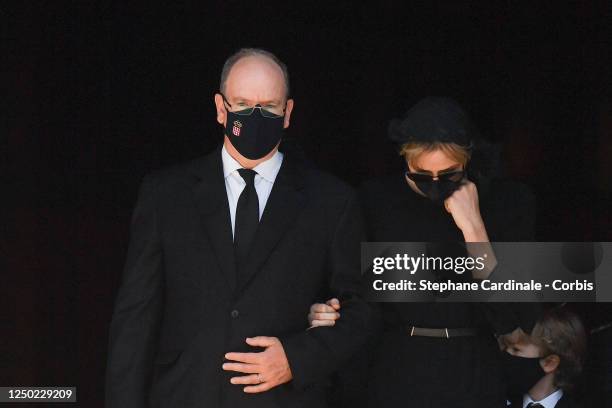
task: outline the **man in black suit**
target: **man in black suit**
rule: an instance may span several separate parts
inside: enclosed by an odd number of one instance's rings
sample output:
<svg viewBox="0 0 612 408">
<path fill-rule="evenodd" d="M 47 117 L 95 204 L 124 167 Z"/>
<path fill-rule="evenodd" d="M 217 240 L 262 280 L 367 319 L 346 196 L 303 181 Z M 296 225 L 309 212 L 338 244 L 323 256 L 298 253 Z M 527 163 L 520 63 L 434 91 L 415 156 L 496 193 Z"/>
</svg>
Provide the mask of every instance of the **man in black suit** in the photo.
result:
<svg viewBox="0 0 612 408">
<path fill-rule="evenodd" d="M 215 95 L 218 122 L 225 127 L 224 145 L 202 158 L 148 175 L 143 181 L 131 223 L 131 238 L 121 287 L 118 293 L 111 326 L 106 385 L 106 406 L 110 408 L 172 407 L 324 407 L 327 377 L 364 344 L 369 325 L 370 309 L 358 295 L 360 283 L 359 253 L 363 230 L 354 191 L 337 179 L 307 165 L 289 152 L 282 153 L 278 150 L 283 130 L 288 127 L 294 101 L 288 98 L 289 85 L 286 67 L 273 55 L 260 49 L 243 49 L 227 60 L 222 73 L 220 92 Z M 307 313 L 312 303 L 335 296 L 342 301 L 342 317 L 335 326 L 307 329 Z"/>
</svg>

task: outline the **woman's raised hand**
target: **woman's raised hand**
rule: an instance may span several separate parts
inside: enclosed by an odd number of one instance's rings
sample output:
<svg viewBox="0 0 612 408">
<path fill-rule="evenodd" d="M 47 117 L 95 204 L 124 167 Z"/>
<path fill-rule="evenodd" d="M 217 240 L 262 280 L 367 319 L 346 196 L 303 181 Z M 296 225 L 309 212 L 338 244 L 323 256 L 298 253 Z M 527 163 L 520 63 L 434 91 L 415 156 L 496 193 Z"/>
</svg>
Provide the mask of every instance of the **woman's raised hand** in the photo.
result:
<svg viewBox="0 0 612 408">
<path fill-rule="evenodd" d="M 480 212 L 479 205 L 478 192 L 475 184 L 471 181 L 467 181 L 450 196 L 446 199 L 444 204 L 446 209 L 452 216 L 457 226 L 463 233 L 466 242 L 488 242 L 488 236 Z"/>
</svg>

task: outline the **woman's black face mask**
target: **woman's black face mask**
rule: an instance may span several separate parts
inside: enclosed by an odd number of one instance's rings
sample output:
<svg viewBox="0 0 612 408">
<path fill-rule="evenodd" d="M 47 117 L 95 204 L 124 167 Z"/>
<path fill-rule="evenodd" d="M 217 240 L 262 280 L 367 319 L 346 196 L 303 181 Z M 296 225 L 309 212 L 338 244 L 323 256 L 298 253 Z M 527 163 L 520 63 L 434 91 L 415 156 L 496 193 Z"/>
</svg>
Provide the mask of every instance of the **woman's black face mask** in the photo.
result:
<svg viewBox="0 0 612 408">
<path fill-rule="evenodd" d="M 427 196 L 431 200 L 438 205 L 442 205 L 446 199 L 452 195 L 462 184 L 466 175 L 465 170 L 461 170 L 438 174 L 436 181 L 432 175 L 407 171 L 405 173 L 406 178 L 414 182 L 421 192 Z"/>
</svg>

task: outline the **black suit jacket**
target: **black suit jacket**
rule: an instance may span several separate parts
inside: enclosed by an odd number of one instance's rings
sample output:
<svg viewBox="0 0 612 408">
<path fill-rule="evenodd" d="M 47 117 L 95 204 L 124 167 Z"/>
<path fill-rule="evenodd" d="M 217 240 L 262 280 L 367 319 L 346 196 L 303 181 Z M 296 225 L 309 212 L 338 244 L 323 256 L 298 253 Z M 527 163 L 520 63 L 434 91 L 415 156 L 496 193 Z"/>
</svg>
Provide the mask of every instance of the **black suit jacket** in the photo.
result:
<svg viewBox="0 0 612 408">
<path fill-rule="evenodd" d="M 144 178 L 131 222 L 131 236 L 122 283 L 118 293 L 111 325 L 106 384 L 106 406 L 110 408 L 179 407 L 326 407 L 324 392 L 328 376 L 364 343 L 371 316 L 369 307 L 359 296 L 360 279 L 359 250 L 363 234 L 361 217 L 354 192 L 338 179 L 317 170 L 286 154 L 263 213 L 247 267 L 241 273 L 245 278 L 239 283 L 234 260 L 229 209 L 222 170 L 221 152 L 219 147 L 210 154 L 185 164 L 153 173 Z M 293 374 L 292 381 L 260 394 L 245 394 L 242 386 L 229 384 L 230 377 L 243 374 L 222 371 L 224 353 L 231 351 L 263 351 L 247 346 L 244 338 L 254 336 L 276 336 L 281 340 Z M 324 300 L 338 295 L 342 302 L 342 317 L 335 326 L 307 330 L 307 315 L 311 303 Z"/>
</svg>

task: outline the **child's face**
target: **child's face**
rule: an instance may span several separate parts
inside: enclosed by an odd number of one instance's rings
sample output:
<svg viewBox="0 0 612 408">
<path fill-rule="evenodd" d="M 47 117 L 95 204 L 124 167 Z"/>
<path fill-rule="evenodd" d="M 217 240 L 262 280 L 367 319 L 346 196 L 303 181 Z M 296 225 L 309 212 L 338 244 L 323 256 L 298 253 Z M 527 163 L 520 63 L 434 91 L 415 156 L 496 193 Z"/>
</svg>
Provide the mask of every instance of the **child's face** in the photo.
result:
<svg viewBox="0 0 612 408">
<path fill-rule="evenodd" d="M 540 358 L 539 363 L 546 374 L 554 372 L 560 363 L 560 359 L 558 355 L 553 354 L 545 355 L 546 354 L 544 349 L 536 343 L 530 335 L 523 333 L 517 337 L 513 343 L 507 344 L 504 349 L 507 353 L 517 357 L 532 358 Z"/>
<path fill-rule="evenodd" d="M 524 358 L 536 359 L 542 370 L 544 376 L 553 375 L 560 363 L 560 357 L 555 354 L 549 354 L 544 346 L 537 345 L 539 342 L 535 341 L 533 337 L 518 328 L 510 334 L 499 336 L 498 340 L 501 349 L 510 355 L 520 358 L 511 358 L 511 360 L 521 360 Z M 536 326 L 532 332 L 537 333 L 541 331 L 535 329 L 539 326 Z M 529 384 L 530 387 L 535 384 Z M 517 389 L 521 389 L 520 385 Z"/>
</svg>

